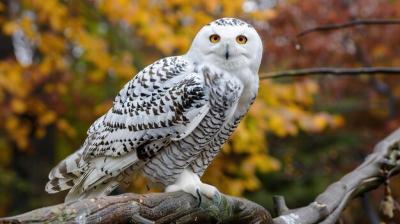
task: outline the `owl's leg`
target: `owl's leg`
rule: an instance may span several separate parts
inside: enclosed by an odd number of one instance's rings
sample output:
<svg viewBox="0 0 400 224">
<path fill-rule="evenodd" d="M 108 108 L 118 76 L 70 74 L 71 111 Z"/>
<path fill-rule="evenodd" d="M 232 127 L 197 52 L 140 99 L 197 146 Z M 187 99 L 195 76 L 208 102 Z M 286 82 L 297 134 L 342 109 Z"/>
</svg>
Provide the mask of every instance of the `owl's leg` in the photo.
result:
<svg viewBox="0 0 400 224">
<path fill-rule="evenodd" d="M 181 190 L 188 193 L 192 194 L 193 196 L 197 198 L 199 194 L 199 193 L 206 196 L 207 197 L 214 200 L 215 198 L 218 200 L 221 198 L 220 193 L 217 188 L 211 185 L 202 183 L 198 175 L 193 172 L 192 170 L 188 169 L 184 169 L 184 170 L 173 185 L 170 185 L 166 187 L 165 192 L 173 192 Z M 201 200 L 201 198 L 198 199 Z"/>
</svg>

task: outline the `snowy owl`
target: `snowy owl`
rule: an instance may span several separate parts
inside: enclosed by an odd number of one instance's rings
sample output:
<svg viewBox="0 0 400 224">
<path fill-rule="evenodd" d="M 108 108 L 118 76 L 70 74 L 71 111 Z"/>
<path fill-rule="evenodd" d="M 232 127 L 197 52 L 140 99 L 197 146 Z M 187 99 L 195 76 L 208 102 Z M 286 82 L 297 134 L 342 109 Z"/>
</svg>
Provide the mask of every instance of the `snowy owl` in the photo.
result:
<svg viewBox="0 0 400 224">
<path fill-rule="evenodd" d="M 133 172 L 143 173 L 152 182 L 160 184 L 169 192 L 182 190 L 196 196 L 202 194 L 211 198 L 220 193 L 215 187 L 201 182 L 200 177 L 244 116 L 255 99 L 259 84 L 258 72 L 261 61 L 263 48 L 261 39 L 254 28 L 247 23 L 235 18 L 222 18 L 205 25 L 196 35 L 188 52 L 183 55 L 163 58 L 146 67 L 124 86 L 115 98 L 112 108 L 92 124 L 87 133 L 88 136 L 81 148 L 59 163 L 49 174 L 49 181 L 46 186 L 46 192 L 53 193 L 70 189 L 65 201 L 69 201 L 106 195 L 121 184 L 130 184 Z"/>
</svg>

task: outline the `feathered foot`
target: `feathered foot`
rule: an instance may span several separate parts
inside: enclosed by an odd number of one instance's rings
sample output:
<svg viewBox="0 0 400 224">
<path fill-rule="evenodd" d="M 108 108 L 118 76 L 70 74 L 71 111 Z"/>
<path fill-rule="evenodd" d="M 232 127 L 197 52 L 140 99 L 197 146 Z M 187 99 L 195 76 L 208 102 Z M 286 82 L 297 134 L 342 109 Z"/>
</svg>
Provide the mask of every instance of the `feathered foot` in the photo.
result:
<svg viewBox="0 0 400 224">
<path fill-rule="evenodd" d="M 219 202 L 221 198 L 221 197 L 220 193 L 217 188 L 213 186 L 208 184 L 202 183 L 198 175 L 192 172 L 191 170 L 185 169 L 174 184 L 170 185 L 166 187 L 165 192 L 173 192 L 182 190 L 183 191 L 191 194 L 196 198 L 199 200 L 199 207 L 201 203 L 201 195 L 203 195 L 213 200 L 214 201 Z"/>
</svg>

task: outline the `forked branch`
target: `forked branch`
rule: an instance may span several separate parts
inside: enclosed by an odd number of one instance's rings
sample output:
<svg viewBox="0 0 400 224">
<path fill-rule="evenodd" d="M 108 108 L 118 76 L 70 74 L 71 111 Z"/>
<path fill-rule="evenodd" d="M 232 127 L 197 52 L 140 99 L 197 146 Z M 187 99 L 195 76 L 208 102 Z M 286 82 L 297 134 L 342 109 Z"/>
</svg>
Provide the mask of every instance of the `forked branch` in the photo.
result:
<svg viewBox="0 0 400 224">
<path fill-rule="evenodd" d="M 400 128 L 376 145 L 373 152 L 367 157 L 363 163 L 354 170 L 343 177 L 338 181 L 332 184 L 322 193 L 308 206 L 291 210 L 287 208 L 282 197 L 275 198 L 275 211 L 281 211 L 278 217 L 274 219 L 274 224 L 287 224 L 298 223 L 309 224 L 313 223 L 334 224 L 338 219 L 341 213 L 349 201 L 353 198 L 358 196 L 363 193 L 373 190 L 381 185 L 390 177 L 399 173 L 400 169 Z"/>
</svg>

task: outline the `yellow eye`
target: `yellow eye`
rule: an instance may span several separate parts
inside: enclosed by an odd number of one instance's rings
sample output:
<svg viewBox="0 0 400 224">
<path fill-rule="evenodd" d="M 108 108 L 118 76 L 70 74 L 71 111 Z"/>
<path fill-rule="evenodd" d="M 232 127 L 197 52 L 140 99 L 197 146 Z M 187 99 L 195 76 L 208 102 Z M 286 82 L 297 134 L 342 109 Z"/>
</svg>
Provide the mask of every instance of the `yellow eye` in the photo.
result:
<svg viewBox="0 0 400 224">
<path fill-rule="evenodd" d="M 220 36 L 216 34 L 214 34 L 209 37 L 210 41 L 210 42 L 214 43 L 218 43 L 220 40 Z"/>
<path fill-rule="evenodd" d="M 245 44 L 247 41 L 247 37 L 244 36 L 244 35 L 240 35 L 236 37 L 236 39 L 237 43 L 241 44 Z"/>
</svg>

